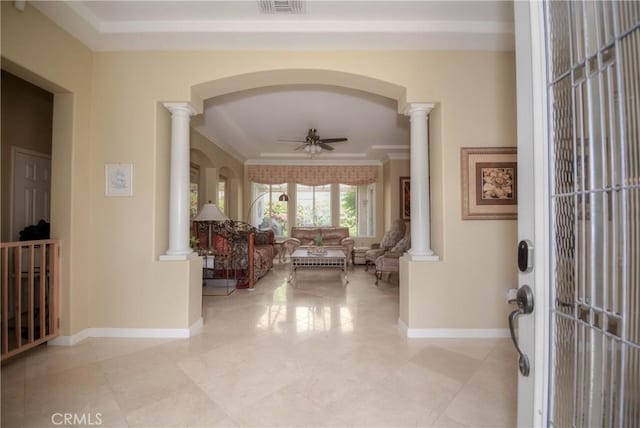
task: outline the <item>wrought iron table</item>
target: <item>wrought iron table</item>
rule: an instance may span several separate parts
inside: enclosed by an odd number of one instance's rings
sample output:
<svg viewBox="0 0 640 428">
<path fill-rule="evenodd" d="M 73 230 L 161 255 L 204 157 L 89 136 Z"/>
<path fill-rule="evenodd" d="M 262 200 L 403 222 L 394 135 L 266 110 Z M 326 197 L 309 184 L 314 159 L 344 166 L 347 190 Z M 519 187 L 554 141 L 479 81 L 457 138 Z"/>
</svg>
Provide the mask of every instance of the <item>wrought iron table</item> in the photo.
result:
<svg viewBox="0 0 640 428">
<path fill-rule="evenodd" d="M 289 279 L 289 283 L 295 283 L 297 269 L 302 268 L 320 269 L 335 268 L 342 270 L 344 277 L 344 284 L 348 283 L 347 270 L 347 258 L 344 252 L 340 250 L 325 250 L 321 252 L 314 252 L 306 248 L 297 248 L 291 255 L 291 269 Z"/>
</svg>

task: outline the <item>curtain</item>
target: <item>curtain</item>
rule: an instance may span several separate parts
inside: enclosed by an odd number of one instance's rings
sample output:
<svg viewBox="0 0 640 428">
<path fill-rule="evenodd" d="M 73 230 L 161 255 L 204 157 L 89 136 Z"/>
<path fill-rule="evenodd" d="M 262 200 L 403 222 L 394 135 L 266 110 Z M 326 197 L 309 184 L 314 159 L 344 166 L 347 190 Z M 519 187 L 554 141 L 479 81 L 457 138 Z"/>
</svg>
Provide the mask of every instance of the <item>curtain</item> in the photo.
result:
<svg viewBox="0 0 640 428">
<path fill-rule="evenodd" d="M 352 185 L 361 185 L 377 182 L 378 178 L 378 166 L 326 166 L 272 165 L 248 165 L 248 175 L 249 181 L 264 184 L 280 184 L 289 182 L 311 186 L 315 186 L 336 183 Z"/>
</svg>

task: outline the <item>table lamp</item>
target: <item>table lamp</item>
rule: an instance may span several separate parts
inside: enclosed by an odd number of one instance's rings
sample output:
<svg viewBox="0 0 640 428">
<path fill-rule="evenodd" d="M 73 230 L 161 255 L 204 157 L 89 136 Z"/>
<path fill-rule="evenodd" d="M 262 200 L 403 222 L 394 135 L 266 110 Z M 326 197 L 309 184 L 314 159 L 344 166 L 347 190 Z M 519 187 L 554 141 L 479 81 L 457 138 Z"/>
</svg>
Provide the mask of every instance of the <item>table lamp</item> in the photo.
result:
<svg viewBox="0 0 640 428">
<path fill-rule="evenodd" d="M 217 206 L 210 201 L 204 205 L 198 214 L 193 218 L 193 221 L 202 222 L 208 222 L 208 243 L 209 249 L 212 245 L 211 238 L 211 227 L 212 223 L 216 222 L 225 222 L 230 220 Z"/>
</svg>

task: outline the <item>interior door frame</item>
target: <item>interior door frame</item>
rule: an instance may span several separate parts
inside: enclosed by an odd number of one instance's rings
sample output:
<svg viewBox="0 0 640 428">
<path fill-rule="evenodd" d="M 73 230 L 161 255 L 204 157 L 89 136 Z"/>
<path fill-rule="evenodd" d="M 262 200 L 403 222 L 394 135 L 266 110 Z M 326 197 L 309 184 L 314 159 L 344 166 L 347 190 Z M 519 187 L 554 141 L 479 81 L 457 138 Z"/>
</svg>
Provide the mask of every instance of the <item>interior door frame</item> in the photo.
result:
<svg viewBox="0 0 640 428">
<path fill-rule="evenodd" d="M 537 1 L 514 2 L 516 54 L 517 93 L 519 209 L 518 220 L 518 240 L 527 239 L 534 243 L 534 253 L 533 272 L 519 273 L 518 286 L 527 284 L 534 289 L 534 314 L 521 316 L 518 321 L 518 333 L 521 347 L 531 362 L 531 374 L 527 377 L 518 375 L 518 427 L 540 427 L 548 425 L 550 311 L 549 296 L 551 250 L 550 239 L 549 182 L 549 163 L 546 56 L 544 14 L 544 3 Z"/>
<path fill-rule="evenodd" d="M 14 213 L 15 193 L 16 155 L 19 154 L 43 158 L 52 162 L 52 156 L 49 154 L 43 153 L 17 146 L 11 145 L 11 156 L 10 179 L 9 188 L 10 194 L 9 223 L 10 239 L 14 239 Z M 51 197 L 52 186 L 51 182 L 53 178 L 50 170 L 50 195 Z"/>
</svg>

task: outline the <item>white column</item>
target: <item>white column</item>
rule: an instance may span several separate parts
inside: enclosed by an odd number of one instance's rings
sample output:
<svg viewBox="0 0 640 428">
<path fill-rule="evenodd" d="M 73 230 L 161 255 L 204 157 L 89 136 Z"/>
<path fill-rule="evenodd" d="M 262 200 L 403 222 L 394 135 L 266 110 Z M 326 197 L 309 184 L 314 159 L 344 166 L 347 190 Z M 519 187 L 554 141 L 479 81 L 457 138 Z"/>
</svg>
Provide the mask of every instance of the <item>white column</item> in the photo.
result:
<svg viewBox="0 0 640 428">
<path fill-rule="evenodd" d="M 185 260 L 191 255 L 192 250 L 189 246 L 190 170 L 190 142 L 189 131 L 190 117 L 197 112 L 187 103 L 164 103 L 165 107 L 171 112 L 171 145 L 169 217 L 169 247 L 165 254 L 160 256 L 160 260 Z"/>
<path fill-rule="evenodd" d="M 433 104 L 412 103 L 407 106 L 405 114 L 410 116 L 410 142 L 411 164 L 410 170 L 411 182 L 411 248 L 408 253 L 411 260 L 439 260 L 431 248 L 430 235 L 430 205 L 429 182 L 428 129 L 428 114 L 433 108 Z"/>
</svg>

